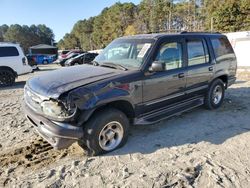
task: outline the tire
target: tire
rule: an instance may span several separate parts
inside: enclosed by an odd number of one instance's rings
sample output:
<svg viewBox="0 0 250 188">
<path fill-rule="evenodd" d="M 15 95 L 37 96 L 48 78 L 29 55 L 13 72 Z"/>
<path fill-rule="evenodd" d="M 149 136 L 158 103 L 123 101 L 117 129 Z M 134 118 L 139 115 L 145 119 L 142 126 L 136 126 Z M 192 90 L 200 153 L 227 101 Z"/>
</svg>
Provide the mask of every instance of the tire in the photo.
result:
<svg viewBox="0 0 250 188">
<path fill-rule="evenodd" d="M 83 141 L 84 145 L 88 148 L 87 154 L 91 156 L 107 153 L 112 151 L 121 147 L 126 143 L 128 136 L 129 125 L 129 121 L 125 114 L 117 109 L 111 108 L 107 108 L 97 112 L 96 112 L 84 126 L 84 134 Z"/>
<path fill-rule="evenodd" d="M 14 73 L 10 70 L 6 69 L 2 70 L 0 70 L 0 86 L 6 87 L 4 86 L 9 86 L 13 85 L 15 81 L 15 77 Z"/>
<path fill-rule="evenodd" d="M 65 62 L 60 62 L 60 64 L 63 68 L 65 66 Z"/>
<path fill-rule="evenodd" d="M 46 64 L 48 64 L 48 60 L 44 60 L 43 62 L 44 66 Z"/>
<path fill-rule="evenodd" d="M 215 79 L 211 84 L 206 94 L 205 99 L 205 107 L 210 110 L 219 108 L 222 104 L 224 99 L 225 89 L 225 85 L 223 81 L 219 79 Z"/>
</svg>

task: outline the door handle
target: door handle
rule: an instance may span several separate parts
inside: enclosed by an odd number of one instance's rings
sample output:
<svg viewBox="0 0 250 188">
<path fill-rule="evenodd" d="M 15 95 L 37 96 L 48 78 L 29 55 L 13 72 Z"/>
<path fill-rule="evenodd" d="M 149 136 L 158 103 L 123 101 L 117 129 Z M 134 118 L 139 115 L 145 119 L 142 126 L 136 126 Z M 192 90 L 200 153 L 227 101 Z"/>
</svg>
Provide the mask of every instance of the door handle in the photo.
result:
<svg viewBox="0 0 250 188">
<path fill-rule="evenodd" d="M 178 76 L 178 78 L 184 78 L 185 76 L 185 74 L 183 73 L 179 73 Z"/>
<path fill-rule="evenodd" d="M 213 67 L 209 67 L 208 69 L 209 71 L 213 71 Z"/>
</svg>

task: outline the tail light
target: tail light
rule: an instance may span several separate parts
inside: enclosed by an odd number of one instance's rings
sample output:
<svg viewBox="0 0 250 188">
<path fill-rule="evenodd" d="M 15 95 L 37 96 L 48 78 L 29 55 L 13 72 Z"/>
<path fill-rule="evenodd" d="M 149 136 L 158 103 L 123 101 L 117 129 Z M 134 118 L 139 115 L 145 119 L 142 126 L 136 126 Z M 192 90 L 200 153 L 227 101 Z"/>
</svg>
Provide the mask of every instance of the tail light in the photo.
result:
<svg viewBox="0 0 250 188">
<path fill-rule="evenodd" d="M 23 65 L 26 65 L 25 57 L 23 57 L 22 60 Z"/>
<path fill-rule="evenodd" d="M 28 63 L 27 58 L 25 57 L 23 57 L 22 60 L 23 65 L 27 65 Z"/>
</svg>

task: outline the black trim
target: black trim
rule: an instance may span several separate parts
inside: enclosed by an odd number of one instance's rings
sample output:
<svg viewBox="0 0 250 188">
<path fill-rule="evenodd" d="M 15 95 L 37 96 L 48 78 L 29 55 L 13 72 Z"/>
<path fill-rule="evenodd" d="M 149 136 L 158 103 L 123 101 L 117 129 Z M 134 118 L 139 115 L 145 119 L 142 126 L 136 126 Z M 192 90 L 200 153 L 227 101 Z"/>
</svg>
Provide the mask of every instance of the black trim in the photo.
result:
<svg viewBox="0 0 250 188">
<path fill-rule="evenodd" d="M 147 106 L 158 103 L 158 102 L 162 102 L 178 97 L 193 93 L 199 91 L 203 90 L 208 88 L 208 85 L 204 85 L 204 86 L 197 87 L 192 89 L 187 90 L 183 92 L 181 92 L 171 95 L 157 99 L 146 102 L 143 104 Z"/>
<path fill-rule="evenodd" d="M 172 104 L 172 105 L 158 110 L 145 115 L 139 118 L 135 118 L 134 123 L 136 125 L 142 125 L 153 124 L 173 116 L 177 114 L 180 114 L 184 112 L 194 108 L 200 106 L 204 104 L 204 97 L 202 96 L 197 96 L 197 97 L 180 102 Z"/>
</svg>

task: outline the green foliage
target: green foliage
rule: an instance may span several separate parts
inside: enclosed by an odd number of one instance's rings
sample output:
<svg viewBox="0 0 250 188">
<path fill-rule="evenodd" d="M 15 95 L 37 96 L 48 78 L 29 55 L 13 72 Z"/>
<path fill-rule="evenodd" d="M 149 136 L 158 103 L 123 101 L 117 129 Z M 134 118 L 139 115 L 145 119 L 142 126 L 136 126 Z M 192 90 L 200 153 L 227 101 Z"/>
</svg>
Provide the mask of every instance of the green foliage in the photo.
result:
<svg viewBox="0 0 250 188">
<path fill-rule="evenodd" d="M 9 27 L 8 25 L 4 24 L 5 25 L 1 25 L 0 28 L 0 42 L 3 42 L 4 40 L 4 35 L 7 31 Z"/>
<path fill-rule="evenodd" d="M 52 41 L 54 41 L 54 35 L 52 30 L 45 25 L 31 25 L 30 27 L 26 25 L 21 26 L 21 25 L 16 24 L 8 26 L 4 25 L 0 26 L 0 41 L 16 42 L 20 43 L 26 53 L 28 52 L 28 48 L 31 46 L 43 43 L 44 44 L 51 44 Z"/>
<path fill-rule="evenodd" d="M 132 3 L 116 3 L 112 6 L 104 9 L 99 15 L 88 19 L 78 21 L 74 26 L 71 33 L 65 35 L 63 39 L 59 41 L 58 46 L 60 48 L 71 48 L 80 47 L 85 50 L 89 50 L 103 48 L 115 38 L 125 35 L 132 35 L 140 33 L 164 32 L 177 32 L 182 30 L 193 31 L 211 31 L 209 30 L 224 32 L 247 30 L 250 29 L 250 0 L 165 0 L 142 0 L 139 5 L 135 5 Z"/>
<path fill-rule="evenodd" d="M 205 0 L 205 7 L 207 8 L 206 13 L 206 29 L 212 28 L 213 30 L 223 32 L 233 32 L 238 31 L 249 30 L 250 28 L 250 1 L 248 0 L 214 0 L 211 4 L 211 1 L 207 0 Z"/>
</svg>

